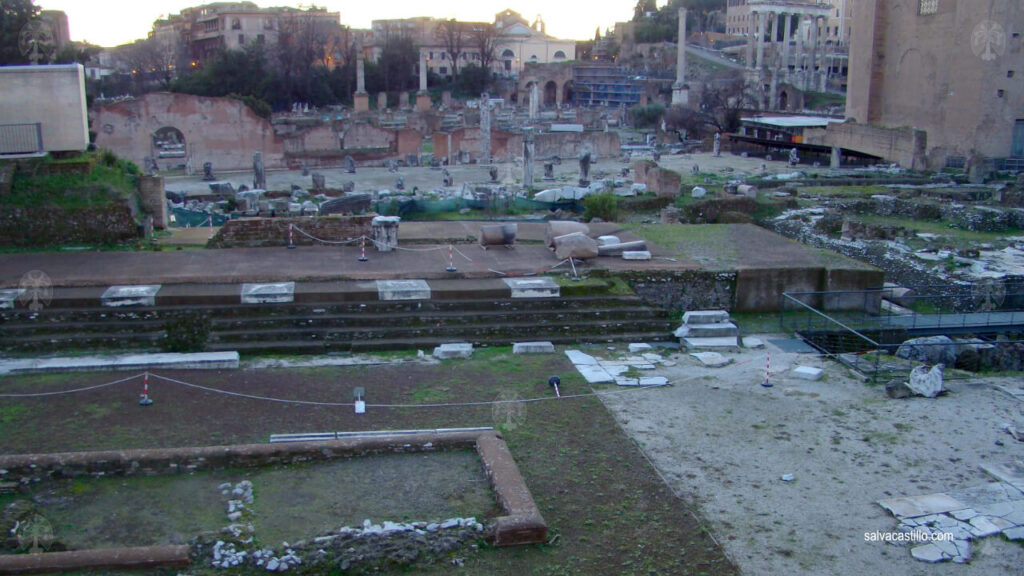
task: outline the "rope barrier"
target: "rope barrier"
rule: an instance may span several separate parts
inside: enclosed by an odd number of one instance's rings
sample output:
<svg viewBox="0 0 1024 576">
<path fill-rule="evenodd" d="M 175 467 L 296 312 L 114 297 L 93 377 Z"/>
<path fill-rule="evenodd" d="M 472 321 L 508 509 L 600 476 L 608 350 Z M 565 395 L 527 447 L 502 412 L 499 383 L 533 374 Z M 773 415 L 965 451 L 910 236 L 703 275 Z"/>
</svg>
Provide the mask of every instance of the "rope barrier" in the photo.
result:
<svg viewBox="0 0 1024 576">
<path fill-rule="evenodd" d="M 0 397 L 13 398 L 24 398 L 39 397 L 56 396 L 66 394 L 70 394 L 93 390 L 111 386 L 132 380 L 144 375 L 143 372 L 132 376 L 106 383 L 80 388 L 68 390 L 60 391 L 36 393 L 1 393 Z"/>
</svg>

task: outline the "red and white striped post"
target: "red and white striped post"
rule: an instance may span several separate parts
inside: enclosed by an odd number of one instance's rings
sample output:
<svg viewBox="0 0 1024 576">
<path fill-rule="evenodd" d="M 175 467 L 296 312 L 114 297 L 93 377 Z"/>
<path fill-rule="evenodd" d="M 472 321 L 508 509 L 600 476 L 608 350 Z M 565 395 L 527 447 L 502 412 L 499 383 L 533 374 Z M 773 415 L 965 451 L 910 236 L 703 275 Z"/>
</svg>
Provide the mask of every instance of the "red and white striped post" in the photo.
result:
<svg viewBox="0 0 1024 576">
<path fill-rule="evenodd" d="M 445 271 L 450 272 L 456 272 L 457 270 L 454 265 L 453 256 L 453 247 L 450 243 L 449 248 L 449 264 Z"/>
<path fill-rule="evenodd" d="M 293 231 L 294 225 L 290 223 L 288 226 L 288 243 L 286 248 L 290 249 L 294 249 L 295 247 L 293 240 Z"/>
<path fill-rule="evenodd" d="M 144 373 L 143 390 L 139 402 L 139 406 L 148 406 L 153 404 L 153 400 L 149 397 L 148 390 L 149 375 L 148 371 Z"/>
<path fill-rule="evenodd" d="M 764 380 L 761 385 L 764 387 L 771 387 L 774 385 L 770 381 L 770 354 L 766 353 L 766 361 L 765 376 Z"/>
<path fill-rule="evenodd" d="M 364 262 L 368 260 L 366 256 L 365 249 L 366 237 L 364 234 L 361 238 L 361 254 L 357 261 Z"/>
</svg>

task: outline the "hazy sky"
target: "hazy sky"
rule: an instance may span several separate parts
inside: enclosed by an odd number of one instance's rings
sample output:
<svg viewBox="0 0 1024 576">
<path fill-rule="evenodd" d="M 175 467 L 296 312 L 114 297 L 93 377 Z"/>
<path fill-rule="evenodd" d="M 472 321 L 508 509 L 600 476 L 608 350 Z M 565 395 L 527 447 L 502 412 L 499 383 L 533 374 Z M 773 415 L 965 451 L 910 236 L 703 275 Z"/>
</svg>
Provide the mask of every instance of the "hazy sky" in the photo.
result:
<svg viewBox="0 0 1024 576">
<path fill-rule="evenodd" d="M 580 40 L 592 39 L 597 28 L 610 28 L 616 22 L 631 19 L 635 0 L 600 0 L 585 2 L 574 0 L 441 0 L 433 3 L 420 0 L 321 0 L 316 2 L 303 2 L 339 12 L 342 24 L 357 28 L 369 28 L 371 20 L 423 16 L 492 22 L 495 14 L 506 9 L 517 11 L 531 23 L 539 13 L 546 23 L 548 34 L 559 38 Z M 43 9 L 63 10 L 68 15 L 71 39 L 109 47 L 146 37 L 153 21 L 165 15 L 177 13 L 183 8 L 209 3 L 202 0 L 161 0 L 154 2 L 142 0 L 35 0 L 35 5 Z M 299 6 L 299 2 L 292 0 L 255 0 L 258 6 Z"/>
</svg>

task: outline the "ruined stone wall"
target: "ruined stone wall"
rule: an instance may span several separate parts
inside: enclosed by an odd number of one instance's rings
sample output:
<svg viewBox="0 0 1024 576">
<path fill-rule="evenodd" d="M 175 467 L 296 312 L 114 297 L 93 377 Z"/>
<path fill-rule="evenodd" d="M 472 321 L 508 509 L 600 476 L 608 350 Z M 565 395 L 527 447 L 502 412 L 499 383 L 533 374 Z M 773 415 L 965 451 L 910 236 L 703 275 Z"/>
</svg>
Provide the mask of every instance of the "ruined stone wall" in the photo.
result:
<svg viewBox="0 0 1024 576">
<path fill-rule="evenodd" d="M 929 168 L 942 168 L 946 155 L 969 156 L 973 149 L 983 156 L 1010 157 L 1014 123 L 1024 106 L 1024 79 L 1019 66 L 1024 45 L 1016 35 L 1024 26 L 1024 3 L 1002 0 L 940 1 L 934 14 L 920 14 L 920 0 L 862 0 L 857 3 L 852 30 L 847 114 L 861 123 L 872 123 L 888 127 L 911 126 L 928 132 Z"/>
<path fill-rule="evenodd" d="M 312 218 L 246 218 L 228 221 L 208 243 L 208 247 L 215 248 L 284 246 L 288 245 L 288 232 L 289 224 L 293 224 L 314 237 L 327 240 L 338 241 L 371 234 L 371 221 L 375 214 L 369 215 L 347 216 L 334 215 Z M 293 232 L 294 245 L 314 245 L 315 241 L 298 232 Z"/>
<path fill-rule="evenodd" d="M 536 158 L 547 158 L 558 156 L 564 159 L 578 157 L 585 143 L 593 153 L 600 158 L 618 157 L 622 151 L 618 132 L 550 133 L 537 134 L 535 138 Z"/>
<path fill-rule="evenodd" d="M 342 148 L 349 150 L 378 149 L 395 149 L 395 145 L 396 135 L 394 131 L 382 129 L 367 123 L 354 123 L 345 130 L 342 136 Z"/>
<path fill-rule="evenodd" d="M 17 247 L 50 246 L 64 244 L 109 245 L 131 241 L 138 237 L 138 227 L 130 206 L 124 202 L 102 206 L 93 206 L 69 210 L 52 206 L 30 207 L 13 207 L 0 211 L 0 245 Z"/>
<path fill-rule="evenodd" d="M 153 227 L 160 229 L 166 228 L 168 220 L 168 213 L 164 182 L 163 177 L 140 176 L 139 181 L 139 202 L 144 212 L 153 216 Z"/>
<path fill-rule="evenodd" d="M 737 276 L 735 272 L 720 272 L 701 270 L 675 271 L 626 271 L 616 270 L 614 275 L 625 280 L 641 299 L 648 304 L 672 311 L 683 311 L 699 309 L 732 309 Z"/>
<path fill-rule="evenodd" d="M 119 156 L 142 166 L 146 157 L 155 156 L 161 169 L 173 168 L 185 162 L 190 155 L 193 169 L 201 172 L 204 162 L 211 162 L 215 171 L 251 169 L 254 152 L 261 152 L 264 164 L 268 169 L 284 168 L 284 141 L 275 132 L 269 121 L 258 116 L 241 101 L 229 98 L 212 98 L 170 93 L 150 93 L 138 98 L 112 103 L 100 104 L 95 107 L 93 125 L 97 132 L 96 143 L 98 147 L 111 149 Z M 186 156 L 159 158 L 153 142 L 153 136 L 160 128 L 173 127 L 183 134 Z"/>
<path fill-rule="evenodd" d="M 828 146 L 837 146 L 881 157 L 889 162 L 898 162 L 902 167 L 914 169 L 925 169 L 929 167 L 927 158 L 928 136 L 924 131 L 911 128 L 887 128 L 851 122 L 832 124 L 826 129 L 812 129 L 804 131 L 804 143 Z"/>
</svg>

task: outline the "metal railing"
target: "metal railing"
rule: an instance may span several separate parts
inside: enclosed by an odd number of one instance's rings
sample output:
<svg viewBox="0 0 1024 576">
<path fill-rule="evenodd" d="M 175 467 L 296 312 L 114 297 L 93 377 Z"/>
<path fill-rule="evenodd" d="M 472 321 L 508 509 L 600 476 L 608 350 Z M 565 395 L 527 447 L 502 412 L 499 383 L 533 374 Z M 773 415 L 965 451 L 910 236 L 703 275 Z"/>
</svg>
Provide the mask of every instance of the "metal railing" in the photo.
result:
<svg viewBox="0 0 1024 576">
<path fill-rule="evenodd" d="M 949 340 L 915 343 L 916 353 L 905 359 L 893 356 L 904 342 L 917 336 L 932 335 L 980 335 L 1019 332 L 1024 328 L 1024 290 L 1013 284 L 995 290 L 988 284 L 976 284 L 885 288 L 859 291 L 809 292 L 783 293 L 780 308 L 780 325 L 785 332 L 795 334 L 815 348 L 875 382 L 885 382 L 895 377 L 905 378 L 911 369 L 925 358 L 942 358 L 938 346 L 950 347 Z M 954 358 L 963 347 L 989 343 L 979 341 L 956 344 Z M 997 345 L 1014 345 L 1019 341 L 1001 339 Z"/>
<path fill-rule="evenodd" d="M 0 155 L 31 154 L 38 154 L 43 153 L 43 141 L 41 127 L 41 123 L 25 123 L 23 124 L 0 124 Z"/>
</svg>

